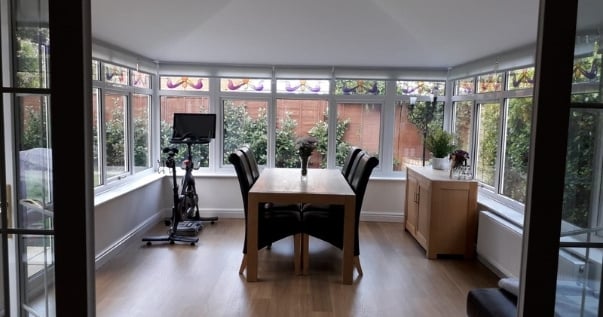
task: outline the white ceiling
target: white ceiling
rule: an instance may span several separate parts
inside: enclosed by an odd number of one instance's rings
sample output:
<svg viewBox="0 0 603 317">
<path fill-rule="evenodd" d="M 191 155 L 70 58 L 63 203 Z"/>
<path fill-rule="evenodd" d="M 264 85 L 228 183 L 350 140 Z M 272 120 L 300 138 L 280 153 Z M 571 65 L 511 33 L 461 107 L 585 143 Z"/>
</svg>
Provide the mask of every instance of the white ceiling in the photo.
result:
<svg viewBox="0 0 603 317">
<path fill-rule="evenodd" d="M 537 34 L 539 0 L 304 0 L 177 0 L 165 1 L 133 0 L 91 0 L 93 38 L 157 61 L 249 65 L 287 65 L 446 68 L 535 43 Z"/>
</svg>

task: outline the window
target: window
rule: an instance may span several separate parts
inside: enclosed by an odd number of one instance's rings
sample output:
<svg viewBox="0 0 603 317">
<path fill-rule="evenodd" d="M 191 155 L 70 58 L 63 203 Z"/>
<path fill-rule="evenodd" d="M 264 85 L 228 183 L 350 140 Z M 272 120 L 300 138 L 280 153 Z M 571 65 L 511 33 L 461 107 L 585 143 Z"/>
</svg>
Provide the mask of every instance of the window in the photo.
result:
<svg viewBox="0 0 603 317">
<path fill-rule="evenodd" d="M 476 155 L 475 163 L 476 167 L 476 172 L 475 176 L 478 181 L 489 186 L 494 187 L 496 183 L 497 174 L 496 173 L 496 163 L 499 147 L 499 124 L 501 108 L 499 102 L 478 103 L 478 121 Z"/>
<path fill-rule="evenodd" d="M 126 94 L 115 92 L 105 92 L 103 96 L 103 128 L 106 147 L 105 153 L 106 157 L 106 176 L 109 181 L 112 178 L 121 176 L 129 171 L 127 156 L 128 150 L 127 117 L 126 115 L 128 102 L 128 98 Z"/>
<path fill-rule="evenodd" d="M 382 80 L 350 79 L 335 80 L 336 111 L 337 111 L 335 134 L 335 166 L 339 168 L 342 166 L 351 146 L 356 146 L 361 148 L 374 156 L 379 157 L 381 151 L 382 125 L 383 97 L 386 93 L 386 82 Z"/>
<path fill-rule="evenodd" d="M 104 191 L 108 189 L 107 185 L 117 183 L 128 176 L 151 170 L 152 166 L 151 107 L 152 102 L 151 75 L 122 66 L 93 59 L 92 68 L 93 83 L 92 98 L 93 155 L 94 185 L 98 191 Z"/>
<path fill-rule="evenodd" d="M 134 143 L 134 167 L 136 172 L 144 170 L 151 167 L 151 139 L 150 137 L 151 133 L 150 116 L 151 96 L 142 94 L 132 94 L 132 110 L 133 124 L 134 133 L 133 131 Z"/>
<path fill-rule="evenodd" d="M 325 99 L 289 99 L 279 98 L 276 102 L 276 126 L 275 167 L 300 167 L 300 160 L 295 147 L 295 143 L 297 138 L 309 135 L 316 137 L 318 141 L 316 149 L 310 157 L 308 168 L 325 168 L 326 164 L 328 145 L 328 101 Z"/>
<path fill-rule="evenodd" d="M 267 110 L 268 112 L 268 101 L 264 100 L 244 99 L 237 99 L 230 98 L 222 100 L 222 110 L 224 118 L 223 127 L 223 137 L 222 141 L 223 147 L 223 155 L 222 164 L 230 164 L 228 161 L 228 155 L 237 149 L 245 145 L 249 146 L 255 155 L 258 165 L 266 165 L 267 161 L 268 129 Z"/>
<path fill-rule="evenodd" d="M 453 103 L 454 107 L 454 116 L 453 120 L 454 124 L 454 132 L 456 139 L 458 149 L 462 149 L 468 153 L 472 153 L 472 142 L 471 135 L 472 129 L 473 107 L 473 101 L 461 101 Z"/>
<path fill-rule="evenodd" d="M 470 153 L 469 165 L 475 178 L 482 184 L 480 191 L 518 210 L 522 209 L 525 198 L 534 67 L 524 67 L 490 72 L 451 80 L 453 97 L 447 98 L 447 82 L 443 80 L 379 80 L 348 77 L 354 73 L 346 69 L 345 78 L 333 78 L 332 70 L 301 70 L 298 74 L 314 76 L 296 78 L 298 73 L 296 69 L 274 70 L 267 72 L 251 72 L 255 77 L 247 77 L 241 69 L 231 72 L 234 76 L 213 78 L 178 74 L 159 77 L 158 97 L 160 128 L 160 149 L 170 146 L 179 147 L 177 161 L 183 161 L 187 152 L 186 144 L 171 144 L 173 113 L 202 113 L 215 112 L 221 120 L 215 146 L 192 145 L 193 155 L 201 161 L 194 166 L 231 169 L 226 156 L 235 149 L 244 145 L 252 147 L 260 165 L 297 168 L 301 163 L 295 149 L 296 138 L 309 135 L 318 139 L 318 145 L 310 160 L 309 168 L 333 168 L 341 166 L 350 146 L 358 146 L 379 157 L 381 162 L 378 174 L 385 176 L 400 176 L 408 164 L 418 165 L 430 164 L 431 154 L 424 147 L 423 140 L 432 128 L 439 127 L 452 131 L 458 148 Z M 99 76 L 94 92 L 96 117 L 95 122 L 95 168 L 98 186 L 150 168 L 155 160 L 161 160 L 161 154 L 152 157 L 149 129 L 152 110 L 152 75 L 127 67 L 96 61 L 92 76 Z M 580 79 L 580 84 L 595 87 L 593 81 Z M 583 70 L 590 60 L 580 60 Z M 209 151 L 215 148 L 220 154 L 213 156 Z M 451 108 L 444 103 L 451 100 Z"/>
<path fill-rule="evenodd" d="M 378 157 L 380 148 L 381 124 L 381 104 L 375 103 L 359 103 L 345 102 L 337 105 L 336 152 L 336 166 L 339 167 L 343 166 L 344 161 L 349 151 L 350 146 L 356 146 L 361 148 L 370 154 Z"/>
<path fill-rule="evenodd" d="M 188 146 L 185 144 L 173 144 L 170 142 L 173 131 L 173 113 L 209 113 L 209 98 L 207 94 L 210 87 L 208 78 L 198 77 L 176 76 L 160 76 L 160 145 L 161 149 L 168 147 L 176 147 L 179 151 L 174 157 L 176 164 L 182 163 L 188 155 Z M 209 151 L 209 144 L 193 144 L 190 149 L 193 160 L 193 165 L 195 168 L 202 167 L 206 168 L 210 166 Z M 160 160 L 164 160 L 163 156 Z M 198 163 L 194 162 L 198 159 Z"/>
<path fill-rule="evenodd" d="M 395 109 L 395 117 L 393 147 L 394 154 L 393 161 L 393 171 L 404 171 L 407 165 L 425 165 L 429 163 L 430 153 L 424 148 L 424 140 L 429 130 L 435 127 L 439 127 L 443 128 L 444 116 L 444 102 L 441 101 L 444 97 L 440 94 L 445 92 L 445 81 L 396 81 L 397 95 L 402 99 L 397 101 Z"/>
<path fill-rule="evenodd" d="M 532 97 L 524 97 L 522 98 L 511 98 L 507 100 L 505 127 L 505 132 L 504 161 L 502 175 L 502 194 L 512 199 L 521 203 L 525 203 L 526 196 L 528 169 L 528 158 L 531 130 Z"/>
<path fill-rule="evenodd" d="M 532 93 L 534 77 L 534 67 L 528 67 L 490 73 L 454 80 L 455 97 L 453 102 L 452 125 L 458 148 L 470 153 L 469 163 L 475 178 L 482 184 L 479 192 L 522 213 L 525 202 L 527 183 L 529 147 L 531 131 Z"/>
<path fill-rule="evenodd" d="M 160 96 L 160 115 L 161 119 L 160 124 L 161 148 L 172 147 L 176 147 L 179 151 L 174 157 L 176 163 L 178 164 L 184 161 L 188 154 L 188 149 L 186 144 L 172 144 L 170 141 L 173 131 L 173 113 L 209 113 L 209 102 L 207 96 Z M 193 160 L 198 159 L 199 163 L 193 162 L 195 167 L 209 167 L 209 144 L 196 144 L 191 146 L 191 153 Z"/>
</svg>

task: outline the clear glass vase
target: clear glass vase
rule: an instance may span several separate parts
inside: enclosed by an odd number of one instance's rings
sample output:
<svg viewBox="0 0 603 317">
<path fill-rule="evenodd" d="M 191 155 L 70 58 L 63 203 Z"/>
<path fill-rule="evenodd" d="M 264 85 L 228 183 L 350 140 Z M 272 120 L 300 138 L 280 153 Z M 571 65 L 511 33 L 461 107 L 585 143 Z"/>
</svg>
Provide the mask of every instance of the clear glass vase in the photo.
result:
<svg viewBox="0 0 603 317">
<path fill-rule="evenodd" d="M 309 156 L 300 156 L 301 170 L 301 174 L 302 176 L 306 176 L 307 174 L 309 160 Z"/>
</svg>

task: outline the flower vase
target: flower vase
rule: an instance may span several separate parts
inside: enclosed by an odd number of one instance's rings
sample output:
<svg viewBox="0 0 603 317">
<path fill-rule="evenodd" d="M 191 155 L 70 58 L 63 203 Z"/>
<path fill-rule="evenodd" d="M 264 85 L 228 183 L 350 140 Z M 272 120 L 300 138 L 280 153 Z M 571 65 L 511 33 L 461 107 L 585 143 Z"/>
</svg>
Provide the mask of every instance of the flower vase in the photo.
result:
<svg viewBox="0 0 603 317">
<path fill-rule="evenodd" d="M 309 156 L 300 156 L 301 168 L 301 174 L 302 176 L 306 176 L 307 174 L 308 164 L 309 160 Z"/>
</svg>

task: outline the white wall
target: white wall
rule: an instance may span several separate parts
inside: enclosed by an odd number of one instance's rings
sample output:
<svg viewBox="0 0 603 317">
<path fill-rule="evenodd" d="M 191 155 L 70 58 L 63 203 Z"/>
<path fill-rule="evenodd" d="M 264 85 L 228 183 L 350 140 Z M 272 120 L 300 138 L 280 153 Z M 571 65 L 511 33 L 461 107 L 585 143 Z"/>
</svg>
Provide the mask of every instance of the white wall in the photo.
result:
<svg viewBox="0 0 603 317">
<path fill-rule="evenodd" d="M 137 240 L 142 238 L 145 231 L 170 216 L 173 203 L 172 179 L 170 175 L 165 175 L 161 177 L 154 175 L 149 183 L 110 198 L 104 197 L 97 197 L 95 211 L 95 253 L 98 268 L 114 254 L 119 251 L 124 243 L 132 239 Z M 243 218 L 243 204 L 237 178 L 233 175 L 205 175 L 196 177 L 196 187 L 199 199 L 200 216 L 217 216 L 221 218 Z M 405 191 L 405 181 L 401 179 L 370 179 L 365 196 L 360 220 L 369 221 L 387 221 L 402 222 Z"/>
</svg>

